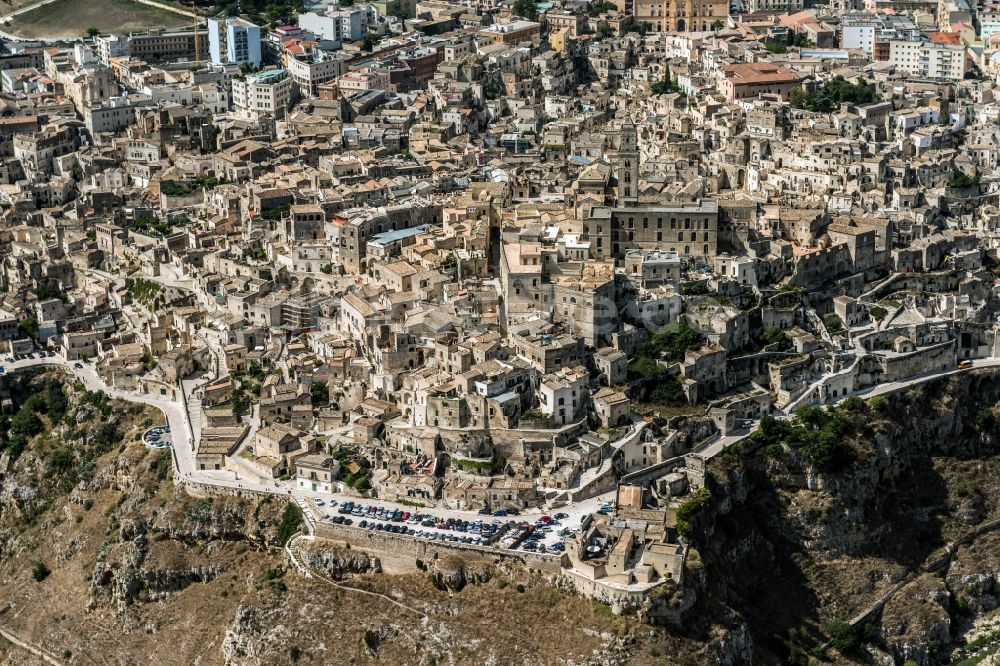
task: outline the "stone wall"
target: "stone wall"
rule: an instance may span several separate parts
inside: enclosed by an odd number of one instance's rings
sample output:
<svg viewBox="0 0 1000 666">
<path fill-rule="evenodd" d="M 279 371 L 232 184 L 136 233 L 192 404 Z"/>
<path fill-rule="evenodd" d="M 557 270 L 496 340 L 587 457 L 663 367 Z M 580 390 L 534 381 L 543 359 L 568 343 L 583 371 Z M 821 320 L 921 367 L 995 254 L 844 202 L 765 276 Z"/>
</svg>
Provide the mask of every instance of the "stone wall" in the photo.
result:
<svg viewBox="0 0 1000 666">
<path fill-rule="evenodd" d="M 369 552 L 381 553 L 404 557 L 408 556 L 428 562 L 446 555 L 468 556 L 493 559 L 502 558 L 517 560 L 528 566 L 556 575 L 562 571 L 565 555 L 560 556 L 455 543 L 431 541 L 408 536 L 368 530 L 352 526 L 338 525 L 327 522 L 320 522 L 316 527 L 315 535 L 319 538 L 345 543 Z"/>
</svg>

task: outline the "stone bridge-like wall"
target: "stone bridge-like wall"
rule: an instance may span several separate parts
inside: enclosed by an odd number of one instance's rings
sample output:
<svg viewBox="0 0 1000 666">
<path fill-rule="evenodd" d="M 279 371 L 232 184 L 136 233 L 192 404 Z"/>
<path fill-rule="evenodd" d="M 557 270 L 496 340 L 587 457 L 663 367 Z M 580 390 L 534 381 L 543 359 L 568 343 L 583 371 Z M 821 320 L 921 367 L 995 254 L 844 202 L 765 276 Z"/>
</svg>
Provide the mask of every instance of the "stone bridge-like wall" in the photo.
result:
<svg viewBox="0 0 1000 666">
<path fill-rule="evenodd" d="M 565 556 L 518 551 L 466 544 L 432 541 L 404 535 L 399 535 L 321 521 L 316 526 L 315 537 L 349 544 L 352 548 L 404 557 L 408 556 L 428 562 L 446 555 L 466 556 L 481 559 L 511 559 L 519 561 L 550 574 L 558 575 L 563 569 Z"/>
</svg>

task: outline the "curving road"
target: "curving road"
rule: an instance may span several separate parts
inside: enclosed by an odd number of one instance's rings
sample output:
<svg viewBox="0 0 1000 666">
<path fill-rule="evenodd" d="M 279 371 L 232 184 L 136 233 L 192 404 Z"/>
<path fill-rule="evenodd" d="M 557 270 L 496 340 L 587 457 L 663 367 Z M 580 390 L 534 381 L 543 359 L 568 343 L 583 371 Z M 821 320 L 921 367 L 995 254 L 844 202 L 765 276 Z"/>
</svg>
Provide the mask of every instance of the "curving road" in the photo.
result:
<svg viewBox="0 0 1000 666">
<path fill-rule="evenodd" d="M 300 488 L 292 482 L 275 481 L 267 483 L 232 470 L 200 470 L 196 468 L 193 437 L 179 434 L 191 432 L 191 419 L 183 403 L 163 395 L 125 391 L 108 386 L 96 372 L 93 363 L 70 362 L 58 355 L 53 357 L 26 359 L 0 363 L 7 374 L 41 366 L 60 367 L 72 373 L 91 391 L 101 390 L 114 398 L 145 404 L 155 407 L 163 413 L 174 437 L 174 456 L 178 480 L 226 489 L 280 495 L 294 500 L 309 511 L 313 520 L 337 515 L 336 510 L 329 507 L 332 500 L 340 504 L 347 501 L 359 501 L 357 497 L 334 493 L 327 493 Z M 403 511 L 428 513 L 442 519 L 452 518 L 468 520 L 485 517 L 475 512 L 432 507 L 423 509 L 384 500 L 361 498 L 362 504 Z M 562 526 L 577 527 L 584 516 L 597 511 L 603 501 L 614 500 L 614 491 L 553 510 L 568 514 Z M 513 521 L 532 520 L 550 511 L 537 508 L 527 510 L 516 516 L 489 520 Z M 326 506 L 321 508 L 314 503 L 319 498 Z"/>
<path fill-rule="evenodd" d="M 38 366 L 57 366 L 72 372 L 91 390 L 104 390 L 110 397 L 154 406 L 162 412 L 175 437 L 174 458 L 179 480 L 221 488 L 279 495 L 292 499 L 309 512 L 314 520 L 336 515 L 335 510 L 328 507 L 332 502 L 358 501 L 357 497 L 333 493 L 326 493 L 299 488 L 292 482 L 275 481 L 267 483 L 230 470 L 196 470 L 194 442 L 191 420 L 185 404 L 163 395 L 124 391 L 108 386 L 97 374 L 92 363 L 73 363 L 58 355 L 53 357 L 26 359 L 0 363 L 7 374 Z M 982 368 L 1000 366 L 1000 359 L 978 359 L 967 369 L 956 368 L 878 385 L 852 395 L 871 397 L 900 390 L 938 378 Z M 441 519 L 454 518 L 469 520 L 481 517 L 476 512 L 439 508 L 415 509 L 411 506 L 375 499 L 361 499 L 362 504 L 404 511 L 429 513 Z M 595 512 L 602 502 L 614 499 L 615 492 L 611 491 L 582 501 L 571 503 L 556 509 L 570 516 L 563 521 L 563 526 L 576 527 L 585 515 Z M 755 421 L 752 427 L 706 444 L 693 452 L 708 460 L 753 432 L 759 423 Z M 538 508 L 527 510 L 520 516 L 500 519 L 506 521 L 531 520 L 549 510 Z M 321 499 L 326 506 L 321 508 L 314 502 Z M 181 433 L 190 433 L 185 438 Z"/>
</svg>

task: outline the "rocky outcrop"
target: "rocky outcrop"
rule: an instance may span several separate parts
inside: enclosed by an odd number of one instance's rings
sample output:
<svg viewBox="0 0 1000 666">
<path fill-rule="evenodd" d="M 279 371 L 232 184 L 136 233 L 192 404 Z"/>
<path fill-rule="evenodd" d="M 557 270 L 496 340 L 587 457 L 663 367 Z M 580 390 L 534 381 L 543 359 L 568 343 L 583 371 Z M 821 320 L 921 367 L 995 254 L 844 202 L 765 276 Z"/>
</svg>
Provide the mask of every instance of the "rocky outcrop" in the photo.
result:
<svg viewBox="0 0 1000 666">
<path fill-rule="evenodd" d="M 980 536 L 972 543 L 961 546 L 953 556 L 946 574 L 945 581 L 961 610 L 971 615 L 981 615 L 1000 607 L 1000 532 L 991 532 Z"/>
<path fill-rule="evenodd" d="M 492 565 L 487 562 L 470 560 L 451 556 L 436 559 L 431 565 L 429 573 L 433 584 L 439 589 L 460 592 L 467 584 L 479 584 L 487 582 L 492 579 L 494 572 Z"/>
<path fill-rule="evenodd" d="M 112 607 L 122 612 L 136 602 L 154 601 L 169 593 L 180 591 L 195 583 L 209 582 L 225 569 L 219 564 L 174 559 L 172 565 L 162 566 L 152 563 L 149 558 L 151 546 L 148 536 L 148 523 L 143 520 L 130 520 L 122 524 L 119 531 L 120 541 L 101 553 L 90 578 L 90 608 L 95 607 L 98 597 L 107 597 Z M 166 549 L 159 543 L 155 543 L 155 548 Z"/>
<path fill-rule="evenodd" d="M 376 557 L 355 549 L 346 549 L 321 540 L 305 544 L 300 553 L 303 564 L 309 568 L 323 573 L 329 577 L 338 580 L 348 578 L 355 574 L 381 573 L 382 569 L 380 560 Z"/>
<path fill-rule="evenodd" d="M 1000 455 L 999 421 L 982 415 L 1000 402 L 1000 372 L 987 370 L 930 381 L 861 405 L 856 429 L 843 439 L 853 455 L 849 463 L 834 473 L 819 473 L 795 447 L 747 443 L 745 455 L 716 458 L 710 466 L 708 482 L 713 498 L 712 507 L 694 523 L 693 543 L 703 554 L 707 570 L 705 600 L 717 616 L 731 609 L 748 622 L 754 649 L 765 651 L 753 660 L 787 660 L 787 633 L 801 625 L 803 618 L 813 617 L 820 632 L 832 616 L 846 619 L 863 604 L 844 605 L 845 596 L 855 594 L 867 604 L 909 572 L 916 572 L 934 557 L 940 557 L 948 541 L 979 527 L 1000 512 L 996 468 L 984 463 Z M 918 577 L 889 601 L 876 624 L 880 637 L 898 663 L 910 659 L 920 664 L 939 663 L 959 638 L 968 618 L 976 617 L 1000 605 L 1000 563 L 961 548 L 952 560 L 944 578 L 939 571 Z M 809 575 L 844 575 L 844 585 L 815 589 L 816 580 L 803 575 L 803 562 L 810 568 Z M 990 538 L 977 552 L 1000 552 L 1000 541 L 983 534 L 977 541 Z M 848 580 L 849 563 L 860 563 Z"/>
<path fill-rule="evenodd" d="M 934 657 L 933 653 L 951 644 L 951 618 L 949 612 L 951 596 L 940 577 L 933 574 L 924 574 L 900 590 L 886 605 L 883 611 L 881 625 L 881 638 L 890 648 L 897 662 L 911 660 L 919 664 L 929 663 Z"/>
</svg>

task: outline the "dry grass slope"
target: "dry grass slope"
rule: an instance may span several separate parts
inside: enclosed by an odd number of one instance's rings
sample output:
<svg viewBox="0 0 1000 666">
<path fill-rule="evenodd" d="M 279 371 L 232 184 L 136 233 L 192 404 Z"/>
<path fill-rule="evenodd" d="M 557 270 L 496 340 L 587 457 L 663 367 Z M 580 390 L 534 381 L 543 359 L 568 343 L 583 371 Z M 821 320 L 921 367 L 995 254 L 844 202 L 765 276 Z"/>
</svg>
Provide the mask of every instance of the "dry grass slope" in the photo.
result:
<svg viewBox="0 0 1000 666">
<path fill-rule="evenodd" d="M 182 16 L 126 0 L 58 0 L 58 1 L 17 16 L 5 30 L 16 35 L 30 38 L 73 39 L 84 37 L 89 27 L 98 28 L 102 33 L 140 31 L 154 29 L 171 29 L 188 26 L 189 21 Z M 0 5 L 0 12 L 6 13 L 6 5 Z"/>
</svg>

